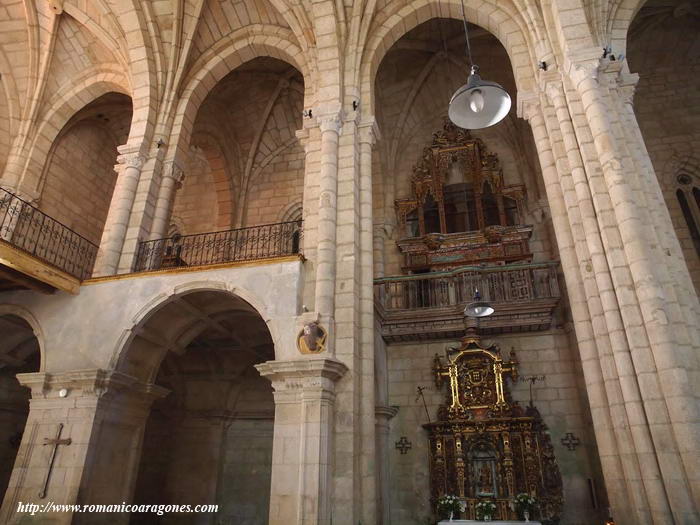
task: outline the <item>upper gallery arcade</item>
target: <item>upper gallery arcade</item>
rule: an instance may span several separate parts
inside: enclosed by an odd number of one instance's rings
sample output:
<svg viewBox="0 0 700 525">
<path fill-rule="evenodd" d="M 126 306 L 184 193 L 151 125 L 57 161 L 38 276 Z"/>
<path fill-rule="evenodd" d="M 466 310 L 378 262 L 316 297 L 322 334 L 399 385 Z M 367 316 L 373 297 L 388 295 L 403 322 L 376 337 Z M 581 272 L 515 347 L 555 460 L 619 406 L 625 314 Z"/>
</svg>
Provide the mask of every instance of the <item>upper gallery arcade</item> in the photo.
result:
<svg viewBox="0 0 700 525">
<path fill-rule="evenodd" d="M 462 503 L 461 519 L 481 518 L 480 502 L 494 503 L 493 520 L 520 519 L 523 511 L 511 502 L 524 492 L 537 500 L 531 516 L 545 524 L 690 524 L 700 520 L 700 7 L 688 0 L 5 0 L 0 5 L 0 465 L 1 523 L 33 523 L 19 503 L 217 505 L 216 513 L 152 515 L 147 512 L 48 512 L 49 523 L 126 523 L 423 524 L 445 519 L 439 498 L 454 494 Z M 470 72 L 464 31 L 483 78 L 501 84 L 514 103 L 504 120 L 486 129 L 461 129 L 447 119 L 448 103 Z M 464 313 L 477 291 L 494 313 L 477 321 Z"/>
</svg>

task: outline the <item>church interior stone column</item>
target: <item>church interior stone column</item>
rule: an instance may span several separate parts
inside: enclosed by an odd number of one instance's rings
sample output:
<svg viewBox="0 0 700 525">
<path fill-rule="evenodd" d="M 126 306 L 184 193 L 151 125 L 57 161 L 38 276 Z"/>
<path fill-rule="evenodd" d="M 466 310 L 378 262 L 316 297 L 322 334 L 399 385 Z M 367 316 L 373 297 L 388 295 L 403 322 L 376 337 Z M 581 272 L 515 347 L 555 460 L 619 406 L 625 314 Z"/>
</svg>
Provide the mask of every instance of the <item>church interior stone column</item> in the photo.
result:
<svg viewBox="0 0 700 525">
<path fill-rule="evenodd" d="M 158 239 L 165 238 L 168 233 L 168 227 L 172 211 L 172 207 L 175 196 L 175 192 L 182 183 L 184 176 L 184 170 L 179 166 L 177 162 L 173 161 L 164 167 L 154 213 L 153 225 L 151 231 L 151 239 Z"/>
<path fill-rule="evenodd" d="M 110 275 L 116 272 L 127 231 L 130 216 L 140 177 L 141 170 L 147 158 L 129 145 L 119 146 L 120 154 L 116 168 L 118 175 L 105 225 L 95 266 L 94 275 L 99 276 Z"/>
<path fill-rule="evenodd" d="M 333 429 L 336 382 L 346 373 L 347 367 L 336 359 L 315 357 L 307 359 L 291 361 L 269 361 L 255 366 L 261 375 L 269 379 L 274 389 L 275 411 L 269 525 L 328 525 L 332 522 L 331 493 L 332 460 L 334 447 L 333 440 Z"/>
<path fill-rule="evenodd" d="M 17 374 L 21 385 L 31 388 L 30 412 L 0 516 L 3 523 L 20 523 L 27 516 L 17 512 L 19 502 L 39 504 L 120 504 L 131 500 L 137 472 L 144 427 L 152 401 L 167 394 L 167 390 L 154 385 L 146 386 L 123 374 L 96 369 L 65 372 L 57 374 L 41 373 Z M 128 523 L 129 513 L 83 513 L 61 512 L 49 515 L 55 524 L 82 523 Z"/>
<path fill-rule="evenodd" d="M 398 407 L 384 406 L 377 406 L 375 409 L 376 421 L 376 454 L 377 462 L 376 466 L 377 502 L 377 523 L 381 525 L 390 525 L 391 521 L 390 490 L 390 464 L 389 460 L 390 456 L 389 440 L 390 430 L 390 421 L 398 412 Z"/>
</svg>

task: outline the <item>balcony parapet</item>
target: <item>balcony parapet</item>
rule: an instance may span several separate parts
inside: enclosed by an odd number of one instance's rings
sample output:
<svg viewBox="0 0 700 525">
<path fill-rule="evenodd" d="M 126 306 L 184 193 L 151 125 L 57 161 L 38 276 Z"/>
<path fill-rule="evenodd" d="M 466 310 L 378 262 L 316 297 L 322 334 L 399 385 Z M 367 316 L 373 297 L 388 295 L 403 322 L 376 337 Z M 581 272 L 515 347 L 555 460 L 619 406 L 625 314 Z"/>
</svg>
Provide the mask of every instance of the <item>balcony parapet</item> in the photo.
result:
<svg viewBox="0 0 700 525">
<path fill-rule="evenodd" d="M 464 332 L 464 307 L 473 300 L 474 293 L 477 288 L 483 299 L 491 303 L 495 309 L 494 315 L 480 319 L 479 331 L 483 334 L 489 334 L 546 330 L 551 326 L 554 310 L 561 297 L 557 276 L 558 262 L 546 262 L 485 267 L 479 266 L 466 266 L 451 271 L 379 278 L 374 281 L 375 308 L 380 320 L 384 339 L 388 342 L 447 339 L 460 338 Z"/>
<path fill-rule="evenodd" d="M 146 272 L 159 270 L 210 266 L 228 263 L 259 261 L 297 255 L 301 256 L 300 250 L 303 231 L 301 220 L 241 228 L 217 232 L 212 232 L 180 236 L 176 235 L 168 238 L 140 242 L 133 272 Z"/>
<path fill-rule="evenodd" d="M 0 188 L 0 284 L 4 289 L 19 288 L 29 288 L 48 292 L 59 289 L 73 293 L 77 293 L 80 282 L 91 275 L 98 247 L 88 240 L 57 220 L 46 214 L 33 205 L 7 190 Z"/>
</svg>

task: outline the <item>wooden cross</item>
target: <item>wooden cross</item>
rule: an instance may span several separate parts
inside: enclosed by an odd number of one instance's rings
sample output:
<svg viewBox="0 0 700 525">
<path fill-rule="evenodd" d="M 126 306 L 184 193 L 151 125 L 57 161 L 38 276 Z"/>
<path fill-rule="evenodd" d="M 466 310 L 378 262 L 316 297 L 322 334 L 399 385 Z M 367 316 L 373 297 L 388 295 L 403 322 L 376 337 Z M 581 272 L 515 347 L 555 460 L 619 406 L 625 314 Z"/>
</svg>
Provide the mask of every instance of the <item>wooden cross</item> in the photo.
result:
<svg viewBox="0 0 700 525">
<path fill-rule="evenodd" d="M 57 450 L 59 445 L 70 445 L 72 442 L 71 438 L 61 439 L 61 435 L 63 428 L 63 423 L 60 423 L 55 438 L 44 438 L 44 441 L 43 445 L 53 445 L 48 468 L 42 489 L 39 493 L 39 498 L 45 498 L 49 481 Z"/>
</svg>

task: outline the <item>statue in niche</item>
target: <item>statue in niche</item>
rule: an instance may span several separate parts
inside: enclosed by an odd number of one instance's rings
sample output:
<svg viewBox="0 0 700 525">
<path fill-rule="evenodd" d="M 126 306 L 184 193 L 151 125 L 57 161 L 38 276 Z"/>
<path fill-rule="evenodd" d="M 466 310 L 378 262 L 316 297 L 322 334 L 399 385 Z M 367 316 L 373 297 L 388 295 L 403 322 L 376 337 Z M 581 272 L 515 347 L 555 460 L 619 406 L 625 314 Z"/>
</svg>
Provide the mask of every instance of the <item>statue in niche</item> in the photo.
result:
<svg viewBox="0 0 700 525">
<path fill-rule="evenodd" d="M 479 471 L 478 493 L 483 494 L 493 494 L 493 481 L 491 468 L 489 463 L 482 462 L 481 467 Z"/>
</svg>

